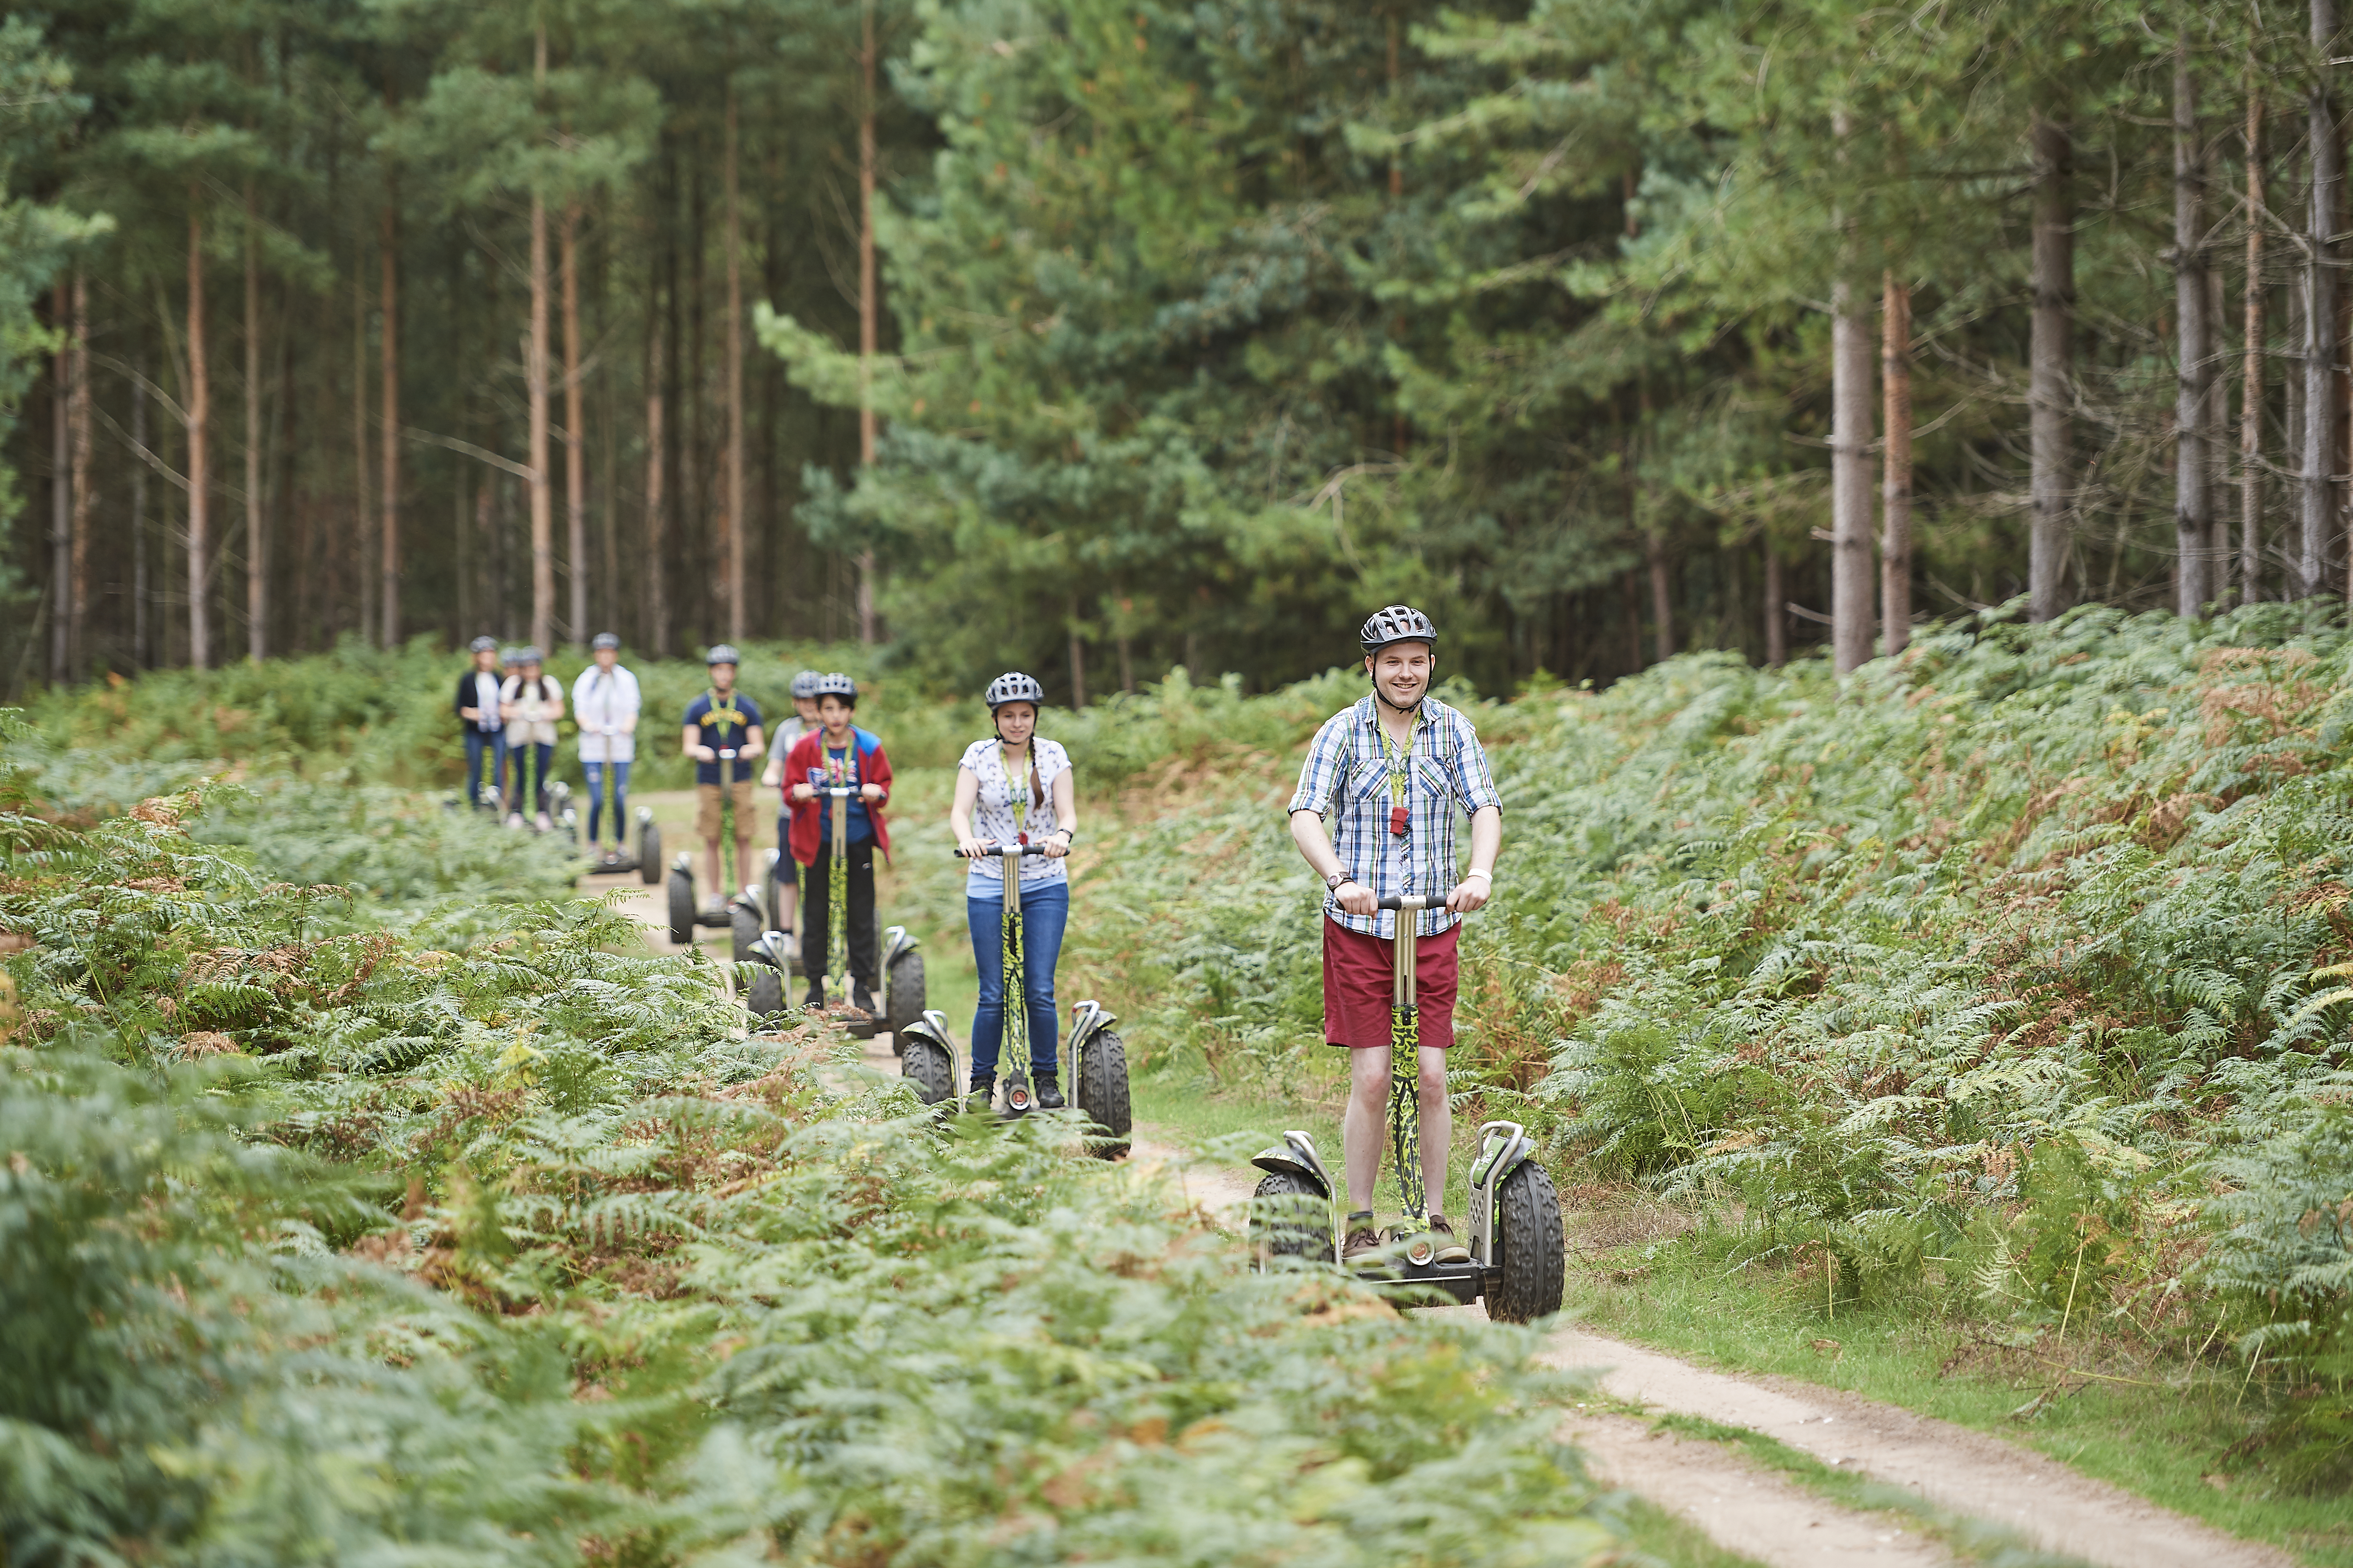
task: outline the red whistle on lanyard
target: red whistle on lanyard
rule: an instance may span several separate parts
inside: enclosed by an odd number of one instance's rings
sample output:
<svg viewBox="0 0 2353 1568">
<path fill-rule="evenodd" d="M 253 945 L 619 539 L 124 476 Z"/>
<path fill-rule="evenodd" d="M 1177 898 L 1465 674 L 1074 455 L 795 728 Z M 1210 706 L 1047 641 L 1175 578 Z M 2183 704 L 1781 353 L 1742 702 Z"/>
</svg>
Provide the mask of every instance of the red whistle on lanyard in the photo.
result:
<svg viewBox="0 0 2353 1568">
<path fill-rule="evenodd" d="M 1405 805 L 1398 805 L 1392 806 L 1389 816 L 1389 831 L 1394 836 L 1404 837 L 1409 829 L 1409 810 Z"/>
</svg>

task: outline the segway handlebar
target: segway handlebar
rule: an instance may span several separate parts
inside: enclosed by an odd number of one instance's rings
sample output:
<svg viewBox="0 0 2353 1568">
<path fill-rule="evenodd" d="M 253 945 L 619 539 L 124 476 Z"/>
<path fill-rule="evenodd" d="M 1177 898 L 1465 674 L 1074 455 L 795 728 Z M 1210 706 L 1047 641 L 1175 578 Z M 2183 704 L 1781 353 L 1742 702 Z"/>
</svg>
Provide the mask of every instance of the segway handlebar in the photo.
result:
<svg viewBox="0 0 2353 1568">
<path fill-rule="evenodd" d="M 1383 910 L 1408 912 L 1417 912 L 1435 907 L 1441 901 L 1426 896 L 1388 895 L 1377 900 L 1377 908 Z"/>
<path fill-rule="evenodd" d="M 862 786 L 854 784 L 838 785 L 810 785 L 813 795 L 819 797 L 844 799 L 855 799 L 860 795 Z"/>
<path fill-rule="evenodd" d="M 1008 842 L 997 842 L 982 855 L 971 858 L 987 858 L 1013 856 L 1017 849 L 1021 857 L 1043 856 L 1047 850 L 1042 844 L 1021 845 Z M 959 858 L 966 858 L 964 850 L 960 847 L 953 852 Z"/>
</svg>

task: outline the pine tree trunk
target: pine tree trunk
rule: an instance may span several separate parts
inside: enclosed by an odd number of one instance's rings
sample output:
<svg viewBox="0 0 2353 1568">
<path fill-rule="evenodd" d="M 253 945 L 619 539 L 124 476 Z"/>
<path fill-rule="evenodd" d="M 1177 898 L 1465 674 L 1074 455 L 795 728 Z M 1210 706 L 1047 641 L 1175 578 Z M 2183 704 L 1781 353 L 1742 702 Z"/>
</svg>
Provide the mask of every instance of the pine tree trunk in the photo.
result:
<svg viewBox="0 0 2353 1568">
<path fill-rule="evenodd" d="M 1873 353 L 1868 322 L 1856 304 L 1852 284 L 1842 277 L 1832 284 L 1831 371 L 1832 649 L 1835 671 L 1842 675 L 1867 662 L 1873 654 L 1874 589 L 1871 537 L 1873 508 L 1869 458 L 1872 443 Z"/>
<path fill-rule="evenodd" d="M 1891 271 L 1883 280 L 1882 367 L 1884 423 L 1882 492 L 1881 618 L 1883 651 L 1892 658 L 1908 647 L 1911 609 L 1913 486 L 1911 352 L 1911 284 L 1898 280 Z"/>
<path fill-rule="evenodd" d="M 399 364 L 400 361 L 397 256 L 397 205 L 387 201 L 382 218 L 380 307 L 381 415 L 381 463 L 379 552 L 381 637 L 384 647 L 397 648 L 401 639 L 399 496 L 400 487 Z"/>
<path fill-rule="evenodd" d="M 250 178 L 245 189 L 244 310 L 244 439 L 246 610 L 249 662 L 259 663 L 267 657 L 267 587 L 262 483 L 261 345 L 258 195 Z"/>
<path fill-rule="evenodd" d="M 91 561 L 95 493 L 92 479 L 94 440 L 90 347 L 89 288 L 85 275 L 78 267 L 73 279 L 73 300 L 70 424 L 72 510 L 69 523 L 72 636 L 69 642 L 69 661 L 73 679 L 86 679 L 90 663 L 90 603 L 93 574 Z"/>
<path fill-rule="evenodd" d="M 204 230 L 201 184 L 192 180 L 189 190 L 187 347 L 189 374 L 186 426 L 188 497 L 187 554 L 188 591 L 188 661 L 195 668 L 207 668 L 211 655 L 211 627 L 208 609 L 210 550 L 209 473 L 210 395 L 202 251 Z"/>
<path fill-rule="evenodd" d="M 878 305 L 873 208 L 877 158 L 875 115 L 876 77 L 876 39 L 872 0 L 862 0 L 860 63 L 862 86 L 859 135 L 860 231 L 859 235 L 860 377 L 860 440 L 861 468 L 871 468 L 876 458 L 877 431 L 871 395 L 871 363 L 878 351 Z M 878 639 L 873 584 L 878 563 L 871 548 L 859 552 L 856 606 L 860 644 L 871 646 Z M 1075 679 L 1079 647 L 1074 634 L 1071 645 Z"/>
<path fill-rule="evenodd" d="M 2030 618 L 2038 622 L 2052 619 L 2063 608 L 2067 595 L 2063 577 L 2069 547 L 2071 347 L 2073 302 L 2073 248 L 2072 137 L 2070 128 L 2038 111 L 2031 130 L 2036 184 L 2031 245 L 2033 301 L 2030 349 Z"/>
<path fill-rule="evenodd" d="M 669 615 L 664 568 L 666 543 L 665 403 L 663 391 L 664 342 L 663 320 L 659 310 L 650 309 L 647 344 L 646 476 L 643 539 L 648 643 L 656 658 L 667 657 L 669 649 Z"/>
<path fill-rule="evenodd" d="M 70 531 L 71 505 L 69 411 L 72 397 L 69 326 L 71 307 L 69 284 L 62 279 L 54 286 L 50 325 L 61 335 L 53 357 L 51 465 L 49 632 L 47 679 L 54 685 L 69 679 L 71 628 L 69 607 L 73 594 Z"/>
<path fill-rule="evenodd" d="M 149 563 L 147 547 L 147 465 L 143 459 L 130 464 L 131 508 L 132 656 L 135 668 L 149 668 L 156 663 L 151 645 Z M 148 439 L 143 359 L 133 363 L 130 386 L 132 441 L 142 451 L 152 450 Z"/>
<path fill-rule="evenodd" d="M 2299 536 L 2294 598 L 2309 597 L 2322 591 L 2326 554 L 2333 530 L 2331 470 L 2336 444 L 2334 330 L 2337 318 L 2337 281 L 2333 244 L 2341 178 L 2341 152 L 2327 83 L 2325 59 L 2315 61 L 2315 78 L 2308 90 L 2308 134 L 2311 174 L 2304 289 L 2302 449 L 2299 488 Z M 2337 30 L 2335 0 L 2309 0 L 2310 35 L 2315 49 L 2324 56 Z"/>
<path fill-rule="evenodd" d="M 723 566 L 726 586 L 728 638 L 738 643 L 745 637 L 745 431 L 743 353 L 744 334 L 737 96 L 731 78 L 726 102 L 723 174 L 726 211 L 724 242 L 727 295 L 727 344 L 724 363 L 728 422 Z"/>
<path fill-rule="evenodd" d="M 2216 595 L 2209 581 L 2212 500 L 2210 488 L 2209 406 L 2214 379 L 2202 212 L 2204 154 L 2199 141 L 2194 82 L 2187 41 L 2176 44 L 2173 80 L 2174 258 L 2177 320 L 2177 400 L 2175 415 L 2177 558 L 2177 614 L 2186 619 L 2198 617 Z"/>
<path fill-rule="evenodd" d="M 1674 656 L 1676 647 L 1671 574 L 1662 535 L 1655 530 L 1645 532 L 1646 568 L 1651 598 L 1654 659 L 1662 662 Z"/>
<path fill-rule="evenodd" d="M 2261 551 L 2262 486 L 2261 439 L 2263 397 L 2263 354 L 2265 322 L 2263 277 L 2263 216 L 2265 198 L 2262 157 L 2262 101 L 2255 68 L 2251 61 L 2247 72 L 2245 274 L 2242 291 L 2242 405 L 2240 427 L 2241 475 L 2241 535 L 2239 548 L 2239 603 L 2251 604 L 2262 599 Z"/>
<path fill-rule="evenodd" d="M 528 427 L 529 506 L 532 570 L 530 641 L 543 649 L 552 645 L 554 596 L 549 419 L 549 302 L 550 286 L 547 226 L 543 201 L 534 195 L 530 211 L 530 318 L 525 365 Z"/>
<path fill-rule="evenodd" d="M 588 641 L 588 589 L 584 411 L 585 394 L 580 373 L 580 327 L 577 268 L 578 203 L 567 205 L 560 234 L 560 249 L 565 400 L 565 444 L 570 638 L 577 644 Z"/>
<path fill-rule="evenodd" d="M 353 523 L 351 538 L 355 567 L 353 574 L 359 596 L 358 623 L 363 638 L 371 636 L 375 626 L 375 577 L 371 547 L 375 527 L 370 487 L 371 455 L 368 439 L 367 349 L 367 306 L 364 276 L 364 247 L 355 232 L 352 289 L 353 313 L 353 388 L 352 400 L 353 452 Z"/>
<path fill-rule="evenodd" d="M 1788 658 L 1787 621 L 1787 593 L 1782 558 L 1768 536 L 1762 541 L 1764 559 L 1763 585 L 1766 661 L 1768 667 L 1777 668 L 1786 664 Z"/>
</svg>

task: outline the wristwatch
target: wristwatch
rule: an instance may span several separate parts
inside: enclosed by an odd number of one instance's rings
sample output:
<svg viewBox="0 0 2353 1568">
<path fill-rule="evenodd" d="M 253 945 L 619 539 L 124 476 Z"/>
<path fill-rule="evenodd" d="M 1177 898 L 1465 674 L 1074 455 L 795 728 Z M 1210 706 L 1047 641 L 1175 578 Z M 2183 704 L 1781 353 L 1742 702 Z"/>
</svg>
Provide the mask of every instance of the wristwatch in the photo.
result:
<svg viewBox="0 0 2353 1568">
<path fill-rule="evenodd" d="M 1342 871 L 1327 875 L 1324 879 L 1328 891 L 1337 892 L 1337 888 L 1355 879 L 1345 872 Z"/>
</svg>

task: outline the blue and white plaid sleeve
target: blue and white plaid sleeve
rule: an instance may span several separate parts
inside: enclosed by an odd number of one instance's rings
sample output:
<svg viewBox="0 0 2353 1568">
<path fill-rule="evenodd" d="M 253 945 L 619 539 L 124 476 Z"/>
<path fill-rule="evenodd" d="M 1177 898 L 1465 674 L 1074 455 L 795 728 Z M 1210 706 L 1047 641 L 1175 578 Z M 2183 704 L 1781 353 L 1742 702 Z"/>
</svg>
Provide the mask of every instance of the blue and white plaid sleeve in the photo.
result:
<svg viewBox="0 0 2353 1568">
<path fill-rule="evenodd" d="M 1457 767 L 1456 787 L 1464 811 L 1472 816 L 1489 806 L 1500 810 L 1502 804 L 1486 755 L 1470 721 L 1458 714 L 1454 719 L 1459 730 L 1456 747 Z"/>
<path fill-rule="evenodd" d="M 1349 738 L 1349 723 L 1354 712 L 1352 709 L 1327 720 L 1314 738 L 1296 789 L 1287 807 L 1286 815 L 1308 810 L 1327 817 L 1335 803 L 1345 776 Z"/>
</svg>

